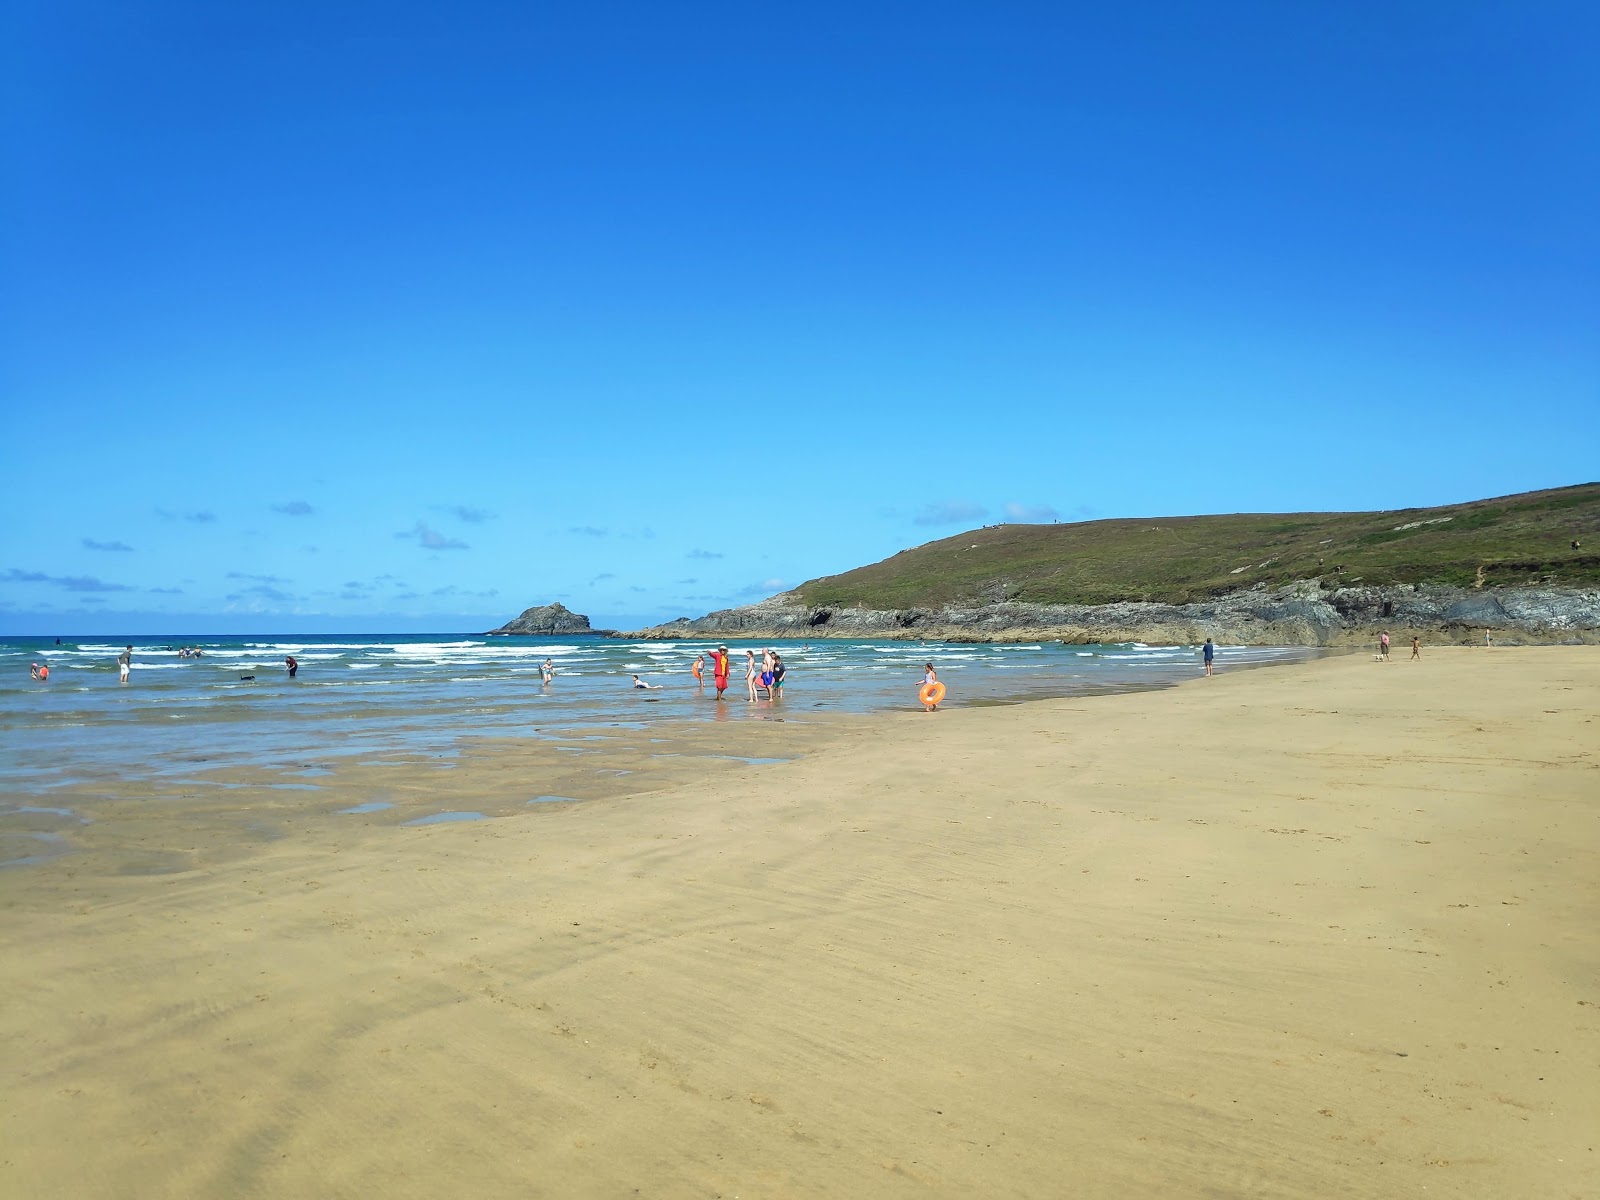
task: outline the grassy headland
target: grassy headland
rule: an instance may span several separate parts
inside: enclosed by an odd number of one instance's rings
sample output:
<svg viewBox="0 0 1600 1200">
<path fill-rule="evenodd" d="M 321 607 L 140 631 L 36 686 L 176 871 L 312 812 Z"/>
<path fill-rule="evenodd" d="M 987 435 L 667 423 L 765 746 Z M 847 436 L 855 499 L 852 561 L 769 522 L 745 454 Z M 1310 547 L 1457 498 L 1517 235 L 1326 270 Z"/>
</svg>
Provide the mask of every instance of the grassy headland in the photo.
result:
<svg viewBox="0 0 1600 1200">
<path fill-rule="evenodd" d="M 1139 601 L 1183 604 L 1262 584 L 1277 586 L 1315 578 L 1330 587 L 1350 585 L 1440 584 L 1462 586 L 1600 585 L 1600 482 L 1439 507 L 1356 513 L 1245 514 L 1104 520 L 1046 525 L 994 525 L 918 546 L 874 564 L 804 583 L 792 592 L 803 604 L 888 609 L 1000 602 L 1092 604 Z"/>
</svg>

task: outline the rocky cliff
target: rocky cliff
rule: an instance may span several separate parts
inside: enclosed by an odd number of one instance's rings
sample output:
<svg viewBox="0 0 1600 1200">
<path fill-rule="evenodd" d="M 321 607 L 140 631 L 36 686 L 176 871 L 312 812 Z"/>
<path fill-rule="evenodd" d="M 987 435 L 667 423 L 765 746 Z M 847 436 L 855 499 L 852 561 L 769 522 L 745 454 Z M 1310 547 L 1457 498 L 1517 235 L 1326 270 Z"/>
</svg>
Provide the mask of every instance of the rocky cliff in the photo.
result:
<svg viewBox="0 0 1600 1200">
<path fill-rule="evenodd" d="M 1047 638 L 1079 643 L 1139 641 L 1149 644 L 1192 644 L 1209 637 L 1230 643 L 1327 646 L 1366 641 L 1386 628 L 1397 641 L 1416 632 L 1432 643 L 1481 641 L 1484 629 L 1494 630 L 1498 642 L 1600 642 L 1600 589 L 1521 588 L 1475 589 L 1428 585 L 1328 588 L 1313 579 L 1278 588 L 1258 587 L 1188 604 L 1125 602 L 1098 605 L 999 603 L 894 610 L 804 605 L 794 593 L 641 631 L 637 636 L 656 638 L 793 638 L 854 637 L 1009 642 Z"/>
<path fill-rule="evenodd" d="M 585 615 L 572 612 L 559 602 L 547 605 L 529 608 L 508 623 L 490 632 L 488 636 L 503 635 L 563 635 L 588 634 L 602 632 L 591 629 L 589 618 Z"/>
</svg>

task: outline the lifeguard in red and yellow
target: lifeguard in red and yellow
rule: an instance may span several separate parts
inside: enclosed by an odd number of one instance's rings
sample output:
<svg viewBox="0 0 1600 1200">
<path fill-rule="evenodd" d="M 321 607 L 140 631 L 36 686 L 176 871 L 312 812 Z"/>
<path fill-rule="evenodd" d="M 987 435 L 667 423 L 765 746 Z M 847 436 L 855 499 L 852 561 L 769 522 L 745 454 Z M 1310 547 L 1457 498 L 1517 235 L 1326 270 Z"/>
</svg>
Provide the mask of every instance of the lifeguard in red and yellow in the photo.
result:
<svg viewBox="0 0 1600 1200">
<path fill-rule="evenodd" d="M 718 647 L 713 656 L 713 678 L 718 700 L 720 700 L 728 685 L 730 668 L 730 664 L 727 647 L 723 645 Z"/>
</svg>

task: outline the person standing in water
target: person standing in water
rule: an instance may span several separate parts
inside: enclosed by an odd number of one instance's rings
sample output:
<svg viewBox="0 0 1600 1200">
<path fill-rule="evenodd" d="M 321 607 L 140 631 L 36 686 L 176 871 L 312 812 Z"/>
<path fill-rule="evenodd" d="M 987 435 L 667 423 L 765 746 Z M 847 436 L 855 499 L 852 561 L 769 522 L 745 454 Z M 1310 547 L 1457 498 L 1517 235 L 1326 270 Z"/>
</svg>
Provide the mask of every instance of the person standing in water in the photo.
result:
<svg viewBox="0 0 1600 1200">
<path fill-rule="evenodd" d="M 1420 650 L 1420 637 L 1414 634 L 1411 644 L 1411 651 L 1410 661 L 1415 661 L 1421 659 Z"/>
<path fill-rule="evenodd" d="M 552 683 L 555 675 L 552 660 L 547 657 L 541 667 L 541 673 L 542 683 L 547 685 Z"/>
<path fill-rule="evenodd" d="M 295 657 L 287 655 L 285 660 L 288 676 L 292 679 L 296 677 L 298 668 L 298 663 Z"/>
<path fill-rule="evenodd" d="M 698 689 L 703 691 L 704 685 L 704 680 L 703 675 L 704 669 L 705 657 L 703 654 L 696 657 L 691 668 L 691 672 L 696 681 Z"/>
<path fill-rule="evenodd" d="M 759 675 L 759 668 L 752 650 L 747 650 L 747 663 L 746 678 L 749 701 L 753 702 L 758 699 L 757 686 Z"/>
<path fill-rule="evenodd" d="M 1211 677 L 1214 672 L 1213 668 L 1214 662 L 1215 648 L 1212 639 L 1208 637 L 1203 645 L 1202 652 L 1204 663 L 1204 672 L 1207 677 Z"/>
<path fill-rule="evenodd" d="M 128 684 L 131 668 L 131 661 L 132 647 L 130 643 L 117 659 L 119 670 L 119 684 Z"/>
<path fill-rule="evenodd" d="M 783 663 L 780 656 L 774 653 L 772 659 L 772 681 L 768 691 L 774 700 L 782 697 L 782 689 L 786 672 L 786 668 Z"/>
<path fill-rule="evenodd" d="M 717 700 L 721 701 L 729 683 L 730 665 L 727 647 L 720 644 L 713 656 L 713 677 Z"/>
</svg>

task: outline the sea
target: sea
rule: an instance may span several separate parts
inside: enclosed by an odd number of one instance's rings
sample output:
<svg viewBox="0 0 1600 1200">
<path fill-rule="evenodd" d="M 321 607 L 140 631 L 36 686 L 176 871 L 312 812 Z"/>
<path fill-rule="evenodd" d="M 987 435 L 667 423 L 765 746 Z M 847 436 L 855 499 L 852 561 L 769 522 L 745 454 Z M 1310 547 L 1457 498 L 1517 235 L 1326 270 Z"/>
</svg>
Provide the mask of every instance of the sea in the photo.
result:
<svg viewBox="0 0 1600 1200">
<path fill-rule="evenodd" d="M 914 709 L 925 663 L 932 661 L 948 690 L 945 708 L 1161 687 L 1195 676 L 1202 670 L 1199 646 L 1017 644 L 931 644 L 890 640 L 729 642 L 734 677 L 725 702 L 716 704 L 707 665 L 705 689 L 696 687 L 690 664 L 715 643 L 583 638 L 514 638 L 459 635 L 273 636 L 258 635 L 143 637 L 134 640 L 130 684 L 119 686 L 116 659 L 128 643 L 110 639 L 9 638 L 0 641 L 0 811 L 38 804 L 56 790 L 99 780 L 136 781 L 192 773 L 200 761 L 210 768 L 241 766 L 289 769 L 305 762 L 399 753 L 454 754 L 462 737 L 569 736 L 596 725 L 753 718 L 780 709 L 787 721 L 814 714 Z M 749 703 L 743 677 L 744 651 L 771 645 L 789 669 L 782 701 Z M 1218 671 L 1305 659 L 1319 652 L 1303 647 L 1222 647 L 1217 654 Z M 49 664 L 49 682 L 30 679 L 32 663 Z M 555 682 L 542 684 L 540 666 L 547 657 L 554 663 Z M 297 678 L 287 677 L 286 656 L 300 663 Z M 656 687 L 642 691 L 631 684 L 634 674 Z M 181 657 L 184 647 L 198 647 L 200 657 Z"/>
</svg>

